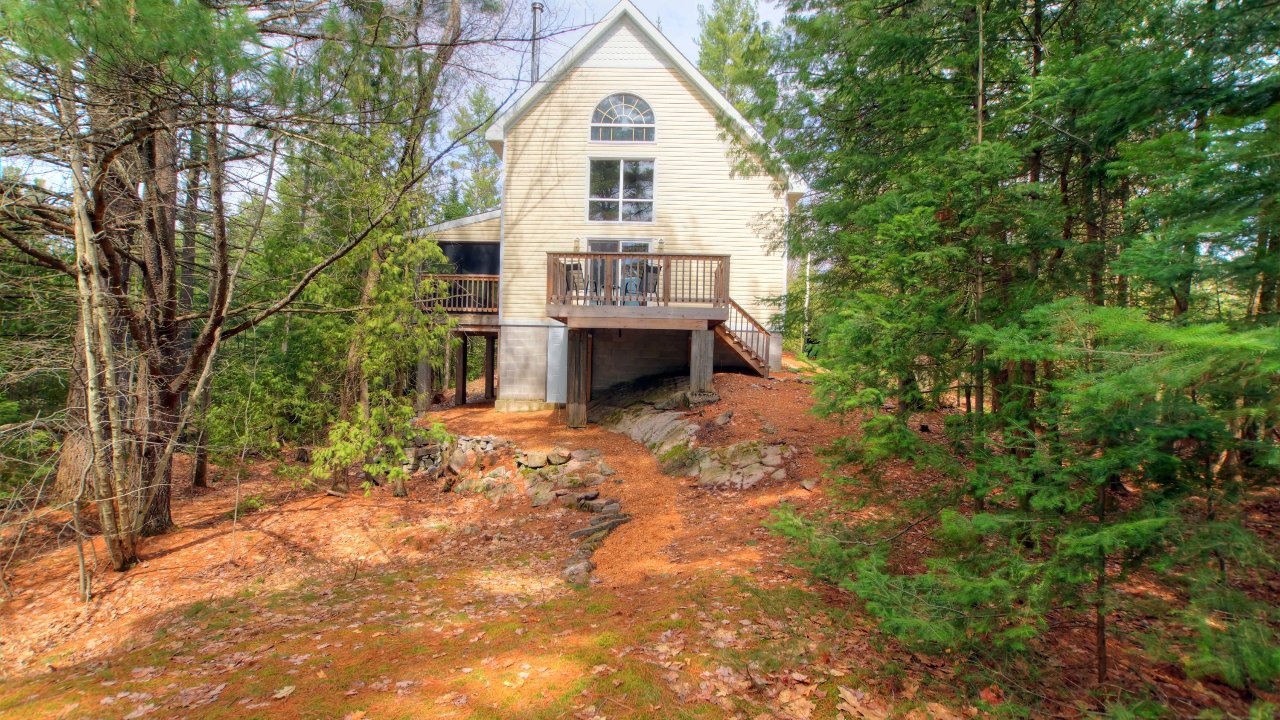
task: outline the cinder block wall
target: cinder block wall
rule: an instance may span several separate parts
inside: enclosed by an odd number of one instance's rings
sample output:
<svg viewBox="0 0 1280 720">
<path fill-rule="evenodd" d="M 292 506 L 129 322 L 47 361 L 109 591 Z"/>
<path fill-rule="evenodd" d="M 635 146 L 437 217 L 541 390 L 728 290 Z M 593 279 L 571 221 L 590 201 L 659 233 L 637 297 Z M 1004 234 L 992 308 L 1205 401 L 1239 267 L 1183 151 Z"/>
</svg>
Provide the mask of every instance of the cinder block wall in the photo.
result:
<svg viewBox="0 0 1280 720">
<path fill-rule="evenodd" d="M 598 329 L 593 331 L 592 390 L 604 390 L 617 384 L 656 374 L 688 372 L 689 360 L 689 332 L 681 330 L 628 330 Z"/>
<path fill-rule="evenodd" d="M 543 326 L 502 326 L 499 344 L 499 406 L 505 401 L 530 401 L 540 403 L 545 402 L 546 396 L 547 349 L 547 328 Z"/>
</svg>

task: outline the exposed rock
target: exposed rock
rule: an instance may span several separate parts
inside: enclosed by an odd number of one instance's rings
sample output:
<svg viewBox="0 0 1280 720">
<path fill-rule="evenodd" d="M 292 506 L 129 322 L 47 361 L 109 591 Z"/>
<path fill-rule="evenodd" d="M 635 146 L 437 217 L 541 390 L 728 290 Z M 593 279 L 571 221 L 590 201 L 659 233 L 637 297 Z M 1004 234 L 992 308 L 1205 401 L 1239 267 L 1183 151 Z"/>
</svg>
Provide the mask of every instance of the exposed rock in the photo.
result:
<svg viewBox="0 0 1280 720">
<path fill-rule="evenodd" d="M 688 421 L 683 412 L 657 412 L 652 409 L 624 412 L 612 422 L 605 426 L 609 429 L 624 434 L 643 444 L 650 450 L 660 455 L 678 444 L 688 444 L 698 430 L 698 426 Z"/>
<path fill-rule="evenodd" d="M 548 463 L 555 466 L 563 465 L 569 461 L 571 455 L 571 451 L 560 447 L 556 447 L 551 452 L 547 454 L 546 458 Z"/>
<path fill-rule="evenodd" d="M 536 508 L 546 505 L 556 499 L 556 489 L 549 483 L 543 480 L 539 480 L 528 485 L 526 489 L 526 493 L 530 498 L 532 506 Z"/>
<path fill-rule="evenodd" d="M 458 480 L 452 487 L 452 492 L 462 494 L 472 493 L 485 495 L 487 499 L 496 502 L 507 496 L 516 493 L 516 486 L 507 481 L 508 476 L 505 471 L 500 470 L 482 477 L 469 477 Z"/>
<path fill-rule="evenodd" d="M 715 418 L 714 423 L 717 426 L 726 426 L 732 419 L 734 414 L 732 409 L 721 414 Z"/>
<path fill-rule="evenodd" d="M 732 469 L 718 463 L 713 463 L 695 471 L 694 475 L 698 478 L 698 486 L 705 489 L 714 489 L 721 490 L 730 488 L 732 476 Z"/>
<path fill-rule="evenodd" d="M 309 449 L 305 447 L 297 447 L 294 452 L 294 461 L 301 463 L 308 463 L 311 461 L 311 457 Z"/>
<path fill-rule="evenodd" d="M 694 408 L 721 401 L 721 396 L 713 390 L 705 391 L 690 391 L 684 394 L 684 406 L 688 408 Z"/>
<path fill-rule="evenodd" d="M 589 537 L 594 535 L 598 532 L 605 532 L 610 531 L 617 527 L 630 521 L 630 516 L 624 515 L 620 515 L 596 524 L 571 532 L 570 537 L 576 539 Z"/>
<path fill-rule="evenodd" d="M 597 460 L 601 455 L 601 451 L 597 449 L 577 449 L 570 452 L 570 457 L 574 460 L 584 461 Z"/>
<path fill-rule="evenodd" d="M 568 583 L 574 585 L 583 585 L 589 582 L 591 572 L 595 569 L 595 563 L 589 560 L 579 560 L 565 567 L 562 573 L 562 578 Z"/>
<path fill-rule="evenodd" d="M 594 497 L 580 499 L 577 504 L 578 508 L 587 512 L 608 514 L 621 512 L 621 504 L 619 500 Z"/>
<path fill-rule="evenodd" d="M 723 448 L 705 452 L 689 475 L 697 478 L 699 487 L 706 489 L 727 489 L 740 490 L 752 488 L 767 478 L 777 481 L 784 480 L 786 476 L 785 463 L 793 457 L 795 451 L 788 445 L 765 445 L 757 441 L 748 441 Z"/>
<path fill-rule="evenodd" d="M 546 453 L 538 452 L 529 452 L 524 454 L 523 458 L 519 461 L 521 465 L 528 468 L 537 469 L 546 467 L 548 459 Z"/>
<path fill-rule="evenodd" d="M 739 470 L 734 473 L 733 478 L 733 484 L 739 489 L 749 489 L 760 483 L 766 476 L 766 470 L 764 465 L 756 463 Z"/>
<path fill-rule="evenodd" d="M 767 447 L 761 455 L 761 463 L 772 468 L 781 468 L 785 463 L 787 458 L 784 455 L 783 446 L 772 445 Z"/>
<path fill-rule="evenodd" d="M 458 445 L 450 457 L 448 465 L 449 471 L 456 475 L 461 475 L 468 470 L 475 467 L 477 459 L 476 453 L 473 449 Z"/>
</svg>

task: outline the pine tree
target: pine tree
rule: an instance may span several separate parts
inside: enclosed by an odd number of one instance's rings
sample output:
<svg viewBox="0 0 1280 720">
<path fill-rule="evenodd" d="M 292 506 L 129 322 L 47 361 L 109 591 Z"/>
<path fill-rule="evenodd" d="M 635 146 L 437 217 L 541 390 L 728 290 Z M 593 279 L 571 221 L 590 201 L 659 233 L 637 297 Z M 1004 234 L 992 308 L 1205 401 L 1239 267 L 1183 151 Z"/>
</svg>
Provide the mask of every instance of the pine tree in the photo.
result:
<svg viewBox="0 0 1280 720">
<path fill-rule="evenodd" d="M 713 0 L 710 12 L 699 4 L 699 69 L 730 102 L 740 107 L 764 89 L 769 63 L 769 26 L 759 21 L 755 0 Z"/>
<path fill-rule="evenodd" d="M 501 200 L 501 178 L 500 159 L 484 139 L 484 132 L 497 114 L 498 105 L 483 86 L 476 85 L 467 93 L 464 104 L 455 110 L 451 120 L 453 125 L 451 139 L 462 140 L 464 144 L 460 157 L 451 163 L 451 169 L 461 180 L 458 197 L 458 202 L 462 210 L 461 215 L 446 214 L 444 220 L 497 208 Z"/>
<path fill-rule="evenodd" d="M 818 381 L 821 410 L 861 414 L 863 434 L 840 447 L 867 467 L 861 493 L 881 493 L 870 468 L 894 455 L 936 465 L 955 479 L 918 503 L 900 506 L 909 519 L 827 530 L 785 513 L 777 527 L 809 545 L 814 569 L 860 594 L 887 630 L 912 643 L 988 659 L 1037 650 L 1053 616 L 1087 616 L 1093 629 L 1098 681 L 1109 677 L 1108 635 L 1126 600 L 1113 588 L 1135 573 L 1152 573 L 1188 594 L 1182 618 L 1196 640 L 1186 646 L 1187 671 L 1215 675 L 1246 691 L 1280 677 L 1275 609 L 1240 590 L 1250 573 L 1276 569 L 1242 515 L 1253 495 L 1275 482 L 1279 335 L 1276 331 L 1276 126 L 1280 72 L 1265 48 L 1280 28 L 1265 4 L 946 2 L 894 5 L 845 0 L 791 3 L 772 75 L 793 79 L 773 101 L 750 106 L 768 139 L 815 189 L 785 228 L 792 253 L 814 256 L 819 359 L 830 371 Z M 904 572 L 893 559 L 903 521 L 931 529 L 936 544 L 923 572 Z M 925 442 L 909 423 L 913 410 L 951 407 L 948 448 Z"/>
</svg>

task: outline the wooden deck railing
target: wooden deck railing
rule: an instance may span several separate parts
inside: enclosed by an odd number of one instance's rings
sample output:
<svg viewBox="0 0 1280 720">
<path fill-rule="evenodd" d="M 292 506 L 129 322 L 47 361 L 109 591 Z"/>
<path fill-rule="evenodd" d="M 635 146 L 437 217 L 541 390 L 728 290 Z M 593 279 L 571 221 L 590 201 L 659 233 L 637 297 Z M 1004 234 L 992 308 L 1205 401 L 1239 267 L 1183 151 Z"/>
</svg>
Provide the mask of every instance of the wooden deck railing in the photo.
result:
<svg viewBox="0 0 1280 720">
<path fill-rule="evenodd" d="M 440 307 L 451 313 L 497 313 L 499 298 L 499 275 L 452 275 L 434 275 L 423 279 L 438 281 L 433 288 L 424 292 L 423 305 L 429 307 Z"/>
<path fill-rule="evenodd" d="M 719 255 L 652 254 L 640 253 L 548 253 L 547 274 L 547 303 L 558 305 L 664 306 L 669 305 L 697 305 L 726 308 L 729 303 L 729 256 Z"/>
</svg>

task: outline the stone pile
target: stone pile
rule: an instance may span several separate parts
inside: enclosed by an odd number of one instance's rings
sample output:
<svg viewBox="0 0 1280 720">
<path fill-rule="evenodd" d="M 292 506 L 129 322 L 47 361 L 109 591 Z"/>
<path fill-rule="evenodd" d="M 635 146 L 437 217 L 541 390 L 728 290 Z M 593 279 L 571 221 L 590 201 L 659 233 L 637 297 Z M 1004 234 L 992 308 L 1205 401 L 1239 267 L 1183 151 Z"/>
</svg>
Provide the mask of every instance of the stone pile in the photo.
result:
<svg viewBox="0 0 1280 720">
<path fill-rule="evenodd" d="M 513 446 L 511 442 L 490 436 L 457 436 L 445 443 L 423 438 L 417 439 L 405 450 L 408 462 L 402 467 L 407 473 L 424 472 L 434 479 L 447 471 L 454 475 L 461 475 L 469 469 L 478 468 L 482 470 L 496 466 L 501 463 L 504 451 Z"/>
<path fill-rule="evenodd" d="M 567 583 L 580 585 L 589 582 L 591 573 L 596 568 L 591 556 L 615 528 L 631 520 L 630 516 L 623 513 L 620 499 L 602 497 L 600 487 L 612 476 L 615 482 L 621 482 L 612 468 L 602 460 L 600 451 L 595 449 L 570 449 L 557 447 L 548 452 L 529 451 L 516 454 L 516 464 L 525 480 L 525 491 L 533 507 L 542 507 L 554 502 L 562 506 L 596 515 L 587 526 L 570 533 L 570 538 L 579 544 L 564 566 L 562 577 Z"/>
<path fill-rule="evenodd" d="M 557 448 L 548 453 L 538 452 L 526 452 L 517 456 L 517 466 L 525 477 L 526 493 L 534 507 L 541 507 L 561 498 L 567 497 L 583 489 L 598 486 L 617 473 L 600 458 L 601 452 L 593 449 L 568 450 L 563 448 Z"/>
<path fill-rule="evenodd" d="M 405 450 L 409 461 L 402 467 L 407 473 L 423 473 L 431 480 L 444 478 L 443 490 L 447 492 L 483 494 L 494 502 L 517 492 L 513 472 L 501 466 L 514 445 L 509 441 L 489 436 L 457 436 L 444 443 L 426 440 L 417 441 Z"/>
<path fill-rule="evenodd" d="M 566 562 L 561 577 L 570 584 L 586 584 L 590 579 L 590 575 L 596 566 L 592 559 L 594 553 L 613 530 L 631 520 L 631 516 L 622 512 L 620 501 L 615 499 L 599 498 L 599 491 L 594 490 L 562 496 L 561 501 L 580 510 L 598 514 L 587 526 L 570 533 L 570 538 L 579 541 L 578 547 Z"/>
<path fill-rule="evenodd" d="M 471 474 L 458 478 L 449 489 L 455 493 L 464 494 L 468 493 L 482 494 L 491 501 L 497 502 L 508 496 L 516 494 L 518 490 L 512 481 L 513 473 L 505 468 L 496 468 L 481 475 Z"/>
</svg>

